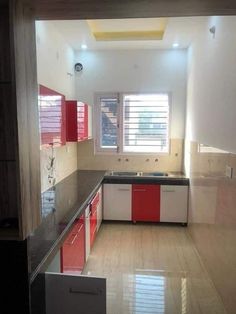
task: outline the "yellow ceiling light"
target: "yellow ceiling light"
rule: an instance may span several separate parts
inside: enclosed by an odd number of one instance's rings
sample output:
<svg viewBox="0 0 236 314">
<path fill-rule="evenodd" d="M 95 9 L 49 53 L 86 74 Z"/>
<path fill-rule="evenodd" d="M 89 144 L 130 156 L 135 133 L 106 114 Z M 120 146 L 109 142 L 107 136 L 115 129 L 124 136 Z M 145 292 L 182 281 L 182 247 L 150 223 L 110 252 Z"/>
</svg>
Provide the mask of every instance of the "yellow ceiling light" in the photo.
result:
<svg viewBox="0 0 236 314">
<path fill-rule="evenodd" d="M 98 41 L 114 41 L 140 40 L 162 40 L 165 30 L 167 22 L 167 18 L 151 18 L 149 19 L 128 19 L 104 20 L 88 20 L 87 22 L 94 37 Z"/>
</svg>

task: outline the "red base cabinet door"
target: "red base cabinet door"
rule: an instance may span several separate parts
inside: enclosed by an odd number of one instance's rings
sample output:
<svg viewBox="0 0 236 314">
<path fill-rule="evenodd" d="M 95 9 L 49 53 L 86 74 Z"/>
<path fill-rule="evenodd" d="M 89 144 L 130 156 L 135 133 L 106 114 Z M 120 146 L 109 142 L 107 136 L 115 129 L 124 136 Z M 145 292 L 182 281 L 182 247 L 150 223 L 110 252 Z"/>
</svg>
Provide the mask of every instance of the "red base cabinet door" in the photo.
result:
<svg viewBox="0 0 236 314">
<path fill-rule="evenodd" d="M 94 241 L 96 236 L 97 228 L 97 210 L 99 203 L 99 193 L 97 193 L 93 199 L 90 205 L 90 214 L 91 212 L 90 219 L 90 247 L 92 247 Z"/>
<path fill-rule="evenodd" d="M 132 186 L 132 221 L 135 222 L 137 221 L 158 222 L 160 221 L 160 185 L 145 185 L 135 184 L 133 185 Z"/>
<path fill-rule="evenodd" d="M 76 220 L 73 228 L 69 235 L 66 239 L 61 249 L 61 273 L 79 274 L 82 272 L 85 262 L 85 225 L 84 214 L 81 218 Z"/>
</svg>

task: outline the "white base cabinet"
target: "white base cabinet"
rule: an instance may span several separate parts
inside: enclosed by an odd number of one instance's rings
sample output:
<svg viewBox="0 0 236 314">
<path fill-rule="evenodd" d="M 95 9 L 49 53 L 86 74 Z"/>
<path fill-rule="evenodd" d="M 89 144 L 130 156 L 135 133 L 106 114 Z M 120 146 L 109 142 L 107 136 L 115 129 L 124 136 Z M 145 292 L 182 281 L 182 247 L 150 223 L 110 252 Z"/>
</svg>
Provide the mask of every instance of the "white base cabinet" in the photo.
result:
<svg viewBox="0 0 236 314">
<path fill-rule="evenodd" d="M 104 184 L 103 187 L 103 219 L 106 220 L 116 220 L 131 221 L 132 211 L 132 207 L 131 203 L 132 199 L 132 185 L 130 184 Z"/>
<path fill-rule="evenodd" d="M 160 214 L 160 221 L 163 222 L 187 223 L 188 205 L 188 186 L 166 185 L 162 185 L 161 188 Z"/>
<path fill-rule="evenodd" d="M 46 314 L 85 314 L 89 313 L 98 314 L 106 314 L 106 278 L 99 278 L 83 276 L 75 276 L 62 274 L 46 273 L 45 276 L 46 304 Z"/>
</svg>

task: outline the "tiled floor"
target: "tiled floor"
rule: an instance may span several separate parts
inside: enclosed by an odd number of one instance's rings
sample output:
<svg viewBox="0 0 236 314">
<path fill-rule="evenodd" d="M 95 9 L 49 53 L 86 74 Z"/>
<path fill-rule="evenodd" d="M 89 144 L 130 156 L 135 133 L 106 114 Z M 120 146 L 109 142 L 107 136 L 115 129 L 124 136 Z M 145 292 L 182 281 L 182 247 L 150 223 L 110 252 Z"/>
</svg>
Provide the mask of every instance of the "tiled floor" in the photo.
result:
<svg viewBox="0 0 236 314">
<path fill-rule="evenodd" d="M 136 225 L 121 223 L 105 223 L 101 227 L 85 269 L 83 273 L 96 276 L 107 277 L 107 314 L 155 314 L 159 313 L 178 314 L 190 314 L 201 313 L 205 314 L 222 313 L 226 313 L 222 303 L 211 281 L 202 264 L 189 236 L 186 228 L 179 226 L 166 226 L 143 224 Z"/>
</svg>

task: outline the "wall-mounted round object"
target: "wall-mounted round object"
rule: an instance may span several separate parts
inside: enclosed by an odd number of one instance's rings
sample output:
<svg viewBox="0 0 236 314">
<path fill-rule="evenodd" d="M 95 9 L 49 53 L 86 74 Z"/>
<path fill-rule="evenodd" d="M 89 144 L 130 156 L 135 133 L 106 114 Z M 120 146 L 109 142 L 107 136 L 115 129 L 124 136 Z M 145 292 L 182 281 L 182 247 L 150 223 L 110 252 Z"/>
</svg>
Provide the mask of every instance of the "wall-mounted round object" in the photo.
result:
<svg viewBox="0 0 236 314">
<path fill-rule="evenodd" d="M 83 70 L 83 65 L 80 63 L 76 63 L 74 67 L 76 72 L 79 72 Z"/>
</svg>

